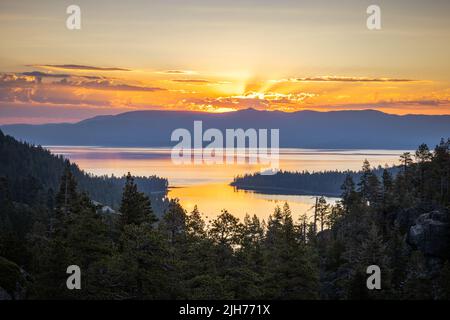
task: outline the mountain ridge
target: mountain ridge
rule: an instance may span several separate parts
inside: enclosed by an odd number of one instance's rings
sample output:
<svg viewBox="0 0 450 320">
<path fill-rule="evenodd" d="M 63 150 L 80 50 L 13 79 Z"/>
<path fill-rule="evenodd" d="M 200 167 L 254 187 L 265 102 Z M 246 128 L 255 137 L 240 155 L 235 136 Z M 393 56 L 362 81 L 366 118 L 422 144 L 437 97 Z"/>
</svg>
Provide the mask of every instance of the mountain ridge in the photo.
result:
<svg viewBox="0 0 450 320">
<path fill-rule="evenodd" d="M 280 147 L 374 149 L 413 149 L 422 142 L 432 145 L 441 138 L 450 137 L 450 115 L 394 115 L 371 109 L 365 110 L 350 110 L 322 112 L 310 110 L 303 110 L 291 113 L 276 111 L 262 111 L 251 108 L 227 113 L 211 113 L 194 111 L 148 110 L 132 111 L 115 115 L 94 117 L 75 123 L 57 123 L 38 125 L 17 124 L 0 126 L 3 131 L 19 139 L 42 145 L 72 145 L 122 147 L 170 147 L 177 143 L 169 141 L 172 131 L 178 128 L 186 128 L 192 132 L 193 122 L 198 120 L 203 122 L 203 130 L 213 127 L 223 131 L 227 129 L 280 129 Z"/>
</svg>

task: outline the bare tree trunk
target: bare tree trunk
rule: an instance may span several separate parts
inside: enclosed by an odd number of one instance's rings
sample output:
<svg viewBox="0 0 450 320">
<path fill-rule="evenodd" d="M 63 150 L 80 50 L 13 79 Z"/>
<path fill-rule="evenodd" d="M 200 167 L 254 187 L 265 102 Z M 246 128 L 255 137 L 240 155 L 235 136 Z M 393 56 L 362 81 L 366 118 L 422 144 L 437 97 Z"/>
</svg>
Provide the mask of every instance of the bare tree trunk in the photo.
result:
<svg viewBox="0 0 450 320">
<path fill-rule="evenodd" d="M 313 226 L 314 230 L 314 234 L 318 233 L 317 232 L 317 213 L 318 201 L 318 197 L 316 197 L 315 207 L 314 214 L 314 224 Z"/>
</svg>

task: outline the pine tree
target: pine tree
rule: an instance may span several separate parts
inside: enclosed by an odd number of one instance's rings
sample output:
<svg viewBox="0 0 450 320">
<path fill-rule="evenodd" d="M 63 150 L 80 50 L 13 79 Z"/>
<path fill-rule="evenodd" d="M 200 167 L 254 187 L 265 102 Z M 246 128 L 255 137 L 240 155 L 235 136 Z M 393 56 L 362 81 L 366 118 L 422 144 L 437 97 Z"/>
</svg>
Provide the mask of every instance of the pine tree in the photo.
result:
<svg viewBox="0 0 450 320">
<path fill-rule="evenodd" d="M 22 209 L 22 210 L 15 208 L 11 194 L 8 180 L 6 178 L 0 177 L 0 258 L 1 256 L 15 263 L 22 264 L 27 263 L 28 255 L 25 238 L 26 234 L 26 226 L 29 222 L 30 217 L 27 211 Z"/>
<path fill-rule="evenodd" d="M 341 187 L 342 192 L 341 197 L 341 202 L 345 212 L 347 213 L 351 210 L 350 209 L 355 203 L 357 199 L 357 194 L 355 190 L 355 184 L 351 175 L 347 174 L 343 183 Z"/>
<path fill-rule="evenodd" d="M 193 211 L 189 214 L 186 217 L 186 230 L 187 234 L 190 239 L 204 239 L 206 236 L 206 226 L 205 222 L 202 218 L 200 213 L 196 205 L 195 204 Z"/>
<path fill-rule="evenodd" d="M 450 204 L 450 139 L 446 141 L 442 138 L 440 144 L 436 146 L 433 157 L 433 168 L 432 172 L 433 180 L 433 184 L 432 189 L 437 190 L 433 196 L 433 198 L 444 206 Z"/>
<path fill-rule="evenodd" d="M 282 232 L 283 216 L 280 206 L 276 206 L 273 215 L 269 216 L 267 232 L 266 237 L 266 241 L 269 245 L 274 244 L 277 240 L 277 239 L 281 237 Z"/>
<path fill-rule="evenodd" d="M 179 203 L 178 199 L 172 199 L 169 203 L 168 208 L 163 216 L 161 221 L 159 225 L 159 229 L 168 236 L 169 242 L 173 245 L 177 242 L 185 241 L 186 231 L 186 213 Z"/>
<path fill-rule="evenodd" d="M 368 299 L 373 298 L 378 298 L 382 296 L 386 296 L 390 289 L 390 283 L 391 271 L 389 266 L 390 262 L 387 256 L 387 249 L 382 237 L 376 225 L 372 223 L 369 228 L 361 244 L 355 247 L 350 248 L 348 249 L 354 251 L 350 254 L 349 252 L 345 253 L 352 259 L 349 265 L 352 271 L 348 289 L 348 298 L 353 299 L 360 299 L 364 298 Z M 381 287 L 383 291 L 382 293 L 376 290 L 370 292 L 367 288 L 366 283 L 367 273 L 366 275 L 367 266 L 375 265 L 381 268 Z"/>
<path fill-rule="evenodd" d="M 196 205 L 193 210 L 186 218 L 186 232 L 187 234 L 186 243 L 179 267 L 180 285 L 180 294 L 182 298 L 197 299 L 219 299 L 227 297 L 226 288 L 223 278 L 220 274 L 220 269 L 225 266 L 217 264 L 217 253 L 216 246 L 207 234 L 206 225 Z"/>
<path fill-rule="evenodd" d="M 438 278 L 439 294 L 438 299 L 445 300 L 450 300 L 450 262 L 448 259 L 443 265 L 440 271 L 439 280 Z"/>
<path fill-rule="evenodd" d="M 426 262 L 424 255 L 421 252 L 415 251 L 411 253 L 409 261 L 407 267 L 407 274 L 406 279 L 402 287 L 402 295 L 404 299 L 411 300 L 422 300 L 424 299 L 428 300 L 433 299 L 433 292 L 432 283 L 431 279 L 430 274 L 427 269 Z"/>
<path fill-rule="evenodd" d="M 289 207 L 285 205 L 283 211 L 278 207 L 275 210 L 274 214 L 269 220 L 267 230 L 267 238 L 264 244 L 266 258 L 268 263 L 264 284 L 265 298 L 278 299 L 311 299 L 317 297 L 318 291 L 318 277 L 316 261 L 314 255 L 308 246 L 298 241 L 297 242 L 296 232 L 292 222 L 292 219 Z"/>
<path fill-rule="evenodd" d="M 325 226 L 326 226 L 330 212 L 330 206 L 331 205 L 327 204 L 326 200 L 322 195 L 318 200 L 316 206 L 317 215 L 320 226 L 320 231 L 323 231 Z"/>
<path fill-rule="evenodd" d="M 75 212 L 79 212 L 81 208 L 79 195 L 77 192 L 77 183 L 72 172 L 68 163 L 66 163 L 66 167 L 63 175 L 61 179 L 59 191 L 56 196 L 55 202 L 55 206 L 54 215 L 51 219 L 50 232 L 65 232 L 65 221 L 69 216 Z"/>
<path fill-rule="evenodd" d="M 306 214 L 302 214 L 299 218 L 297 228 L 297 235 L 298 233 L 297 240 L 301 243 L 306 244 L 307 240 L 307 235 L 308 221 L 308 217 Z"/>
<path fill-rule="evenodd" d="M 107 270 L 107 266 L 112 253 L 112 247 L 108 238 L 107 227 L 101 216 L 97 212 L 91 201 L 87 195 L 83 193 L 80 196 L 81 207 L 80 211 L 72 214 L 68 222 L 69 226 L 67 229 L 67 237 L 65 242 L 70 256 L 70 264 L 77 265 L 82 269 L 82 292 L 76 291 L 72 292 L 74 297 L 86 299 L 95 298 L 109 298 L 108 289 L 105 285 L 103 278 L 107 277 L 104 270 Z"/>
<path fill-rule="evenodd" d="M 82 210 L 82 199 L 77 190 L 77 183 L 70 169 L 70 166 L 66 162 L 66 167 L 60 183 L 60 187 L 55 202 L 55 208 L 49 220 L 49 230 L 48 237 L 38 237 L 34 250 L 34 260 L 33 265 L 36 266 L 36 276 L 35 291 L 38 298 L 53 299 L 61 299 L 74 298 L 66 288 L 66 273 L 67 267 L 74 264 L 74 258 L 71 252 L 68 237 L 74 222 L 80 222 L 76 219 Z M 80 241 L 87 241 L 84 238 Z M 36 254 L 39 251 L 40 255 Z"/>
<path fill-rule="evenodd" d="M 114 294 L 121 299 L 169 299 L 172 292 L 170 288 L 171 262 L 171 255 L 167 243 L 161 233 L 152 228 L 157 219 L 153 212 L 149 198 L 139 191 L 133 177 L 128 172 L 121 202 L 119 222 L 120 234 L 117 249 L 111 262 L 111 278 L 110 282 L 114 284 L 115 289 Z"/>
<path fill-rule="evenodd" d="M 370 177 L 372 176 L 372 172 L 370 166 L 370 164 L 366 158 L 363 163 L 360 180 L 358 184 L 358 190 L 361 195 L 361 196 L 365 201 L 369 201 L 370 195 Z"/>
<path fill-rule="evenodd" d="M 416 151 L 415 154 L 416 161 L 419 163 L 423 163 L 431 161 L 432 157 L 432 153 L 431 153 L 427 144 L 421 144 Z"/>
<path fill-rule="evenodd" d="M 400 156 L 400 161 L 403 169 L 403 173 L 406 174 L 408 170 L 408 168 L 412 165 L 413 161 L 410 152 L 406 152 L 401 155 Z"/>
<path fill-rule="evenodd" d="M 168 299 L 172 298 L 172 285 L 171 281 L 173 272 L 170 261 L 170 254 L 165 241 L 159 232 L 146 223 L 136 224 L 132 223 L 123 226 L 119 242 L 119 250 L 112 259 L 111 268 L 111 276 L 114 289 L 114 294 L 116 299 Z"/>
<path fill-rule="evenodd" d="M 230 268 L 233 275 L 231 281 L 232 281 L 230 291 L 232 291 L 237 299 L 257 299 L 263 297 L 262 285 L 264 281 L 264 275 L 266 262 L 262 245 L 264 237 L 264 223 L 255 215 L 251 217 L 246 215 L 241 229 L 241 233 L 239 237 L 241 239 L 240 246 L 235 253 L 235 262 Z"/>
<path fill-rule="evenodd" d="M 209 231 L 209 235 L 214 242 L 220 245 L 225 246 L 231 246 L 235 245 L 239 243 L 239 236 L 241 225 L 238 218 L 235 217 L 226 210 L 222 210 L 222 212 L 217 218 L 212 221 L 210 230 Z"/>
<path fill-rule="evenodd" d="M 264 225 L 256 215 L 254 215 L 251 217 L 247 214 L 244 219 L 244 222 L 241 231 L 242 232 L 240 236 L 243 248 L 254 248 L 259 246 L 262 242 L 264 238 Z"/>
<path fill-rule="evenodd" d="M 382 193 L 383 203 L 385 208 L 388 206 L 390 198 L 393 188 L 393 180 L 392 176 L 386 168 L 383 170 L 382 179 Z"/>
<path fill-rule="evenodd" d="M 428 163 L 432 158 L 432 154 L 426 144 L 421 144 L 416 151 L 415 154 L 416 161 L 418 165 L 419 175 L 419 186 L 418 190 L 420 198 L 424 201 L 425 195 L 425 183 L 426 173 L 428 165 Z"/>
<path fill-rule="evenodd" d="M 369 190 L 368 198 L 369 202 L 374 208 L 378 207 L 380 203 L 381 197 L 380 183 L 377 176 L 373 173 L 369 176 L 368 187 L 368 192 Z"/>
<path fill-rule="evenodd" d="M 133 178 L 129 172 L 126 178 L 126 183 L 124 188 L 120 210 L 120 224 L 122 228 L 126 225 L 134 224 L 137 225 L 144 223 L 151 225 L 157 221 L 157 219 L 153 212 L 149 198 L 144 194 L 138 191 L 137 185 L 135 183 Z"/>
<path fill-rule="evenodd" d="M 106 269 L 108 259 L 111 253 L 110 243 L 107 238 L 106 225 L 86 194 L 79 194 L 76 189 L 76 182 L 68 168 L 61 180 L 61 187 L 56 199 L 55 219 L 51 221 L 53 229 L 47 238 L 45 232 L 38 232 L 33 235 L 35 242 L 35 255 L 36 281 L 35 290 L 40 298 L 78 298 L 82 299 L 91 298 L 108 297 L 103 281 L 101 279 L 106 275 L 101 271 Z M 82 292 L 66 290 L 65 281 L 67 277 L 66 270 L 69 265 L 78 265 L 82 271 Z"/>
</svg>

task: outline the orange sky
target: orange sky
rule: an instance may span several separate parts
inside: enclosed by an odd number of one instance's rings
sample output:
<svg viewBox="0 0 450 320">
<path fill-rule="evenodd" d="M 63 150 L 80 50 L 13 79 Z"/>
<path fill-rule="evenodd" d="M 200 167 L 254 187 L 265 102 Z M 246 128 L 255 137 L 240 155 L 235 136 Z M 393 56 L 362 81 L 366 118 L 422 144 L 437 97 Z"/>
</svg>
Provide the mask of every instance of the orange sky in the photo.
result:
<svg viewBox="0 0 450 320">
<path fill-rule="evenodd" d="M 374 109 L 397 114 L 450 114 L 450 21 L 445 14 L 450 8 L 449 2 L 437 2 L 431 6 L 417 0 L 389 2 L 381 1 L 383 28 L 378 31 L 368 31 L 365 25 L 367 5 L 355 0 L 339 4 L 329 1 L 296 1 L 282 0 L 276 3 L 264 0 L 233 1 L 131 1 L 128 5 L 118 1 L 78 1 L 82 11 L 82 30 L 72 31 L 65 29 L 65 3 L 5 0 L 0 3 L 0 36 L 2 40 L 0 55 L 0 124 L 17 123 L 71 122 L 101 114 L 111 114 L 140 109 L 190 110 L 213 112 L 223 112 L 252 107 L 256 109 L 294 111 L 309 109 L 321 111 L 359 109 Z"/>
</svg>

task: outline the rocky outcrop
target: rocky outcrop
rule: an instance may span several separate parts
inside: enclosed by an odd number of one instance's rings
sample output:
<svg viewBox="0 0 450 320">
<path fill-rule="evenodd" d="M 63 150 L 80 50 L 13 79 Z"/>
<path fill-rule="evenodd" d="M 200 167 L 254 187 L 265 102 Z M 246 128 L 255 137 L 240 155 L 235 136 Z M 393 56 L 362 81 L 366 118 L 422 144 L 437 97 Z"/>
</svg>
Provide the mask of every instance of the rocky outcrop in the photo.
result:
<svg viewBox="0 0 450 320">
<path fill-rule="evenodd" d="M 420 204 L 410 208 L 404 208 L 399 210 L 399 211 L 388 214 L 388 218 L 392 219 L 393 222 L 400 232 L 404 233 L 408 233 L 411 226 L 415 225 L 416 221 L 422 214 L 431 212 L 437 209 L 431 205 L 424 204 Z"/>
<path fill-rule="evenodd" d="M 422 252 L 426 255 L 442 258 L 446 258 L 450 256 L 450 249 L 449 245 L 450 241 L 450 224 L 448 213 L 436 210 L 421 215 L 417 218 L 414 225 L 410 227 L 407 239 L 408 243 Z"/>
<path fill-rule="evenodd" d="M 410 229 L 410 227 L 414 225 L 419 216 L 425 212 L 417 208 L 407 208 L 393 214 L 395 226 L 402 232 L 405 233 Z"/>
<path fill-rule="evenodd" d="M 26 295 L 26 288 L 27 276 L 25 272 L 18 266 L 14 263 L 0 256 L 0 300 L 18 300 L 25 299 Z"/>
</svg>

